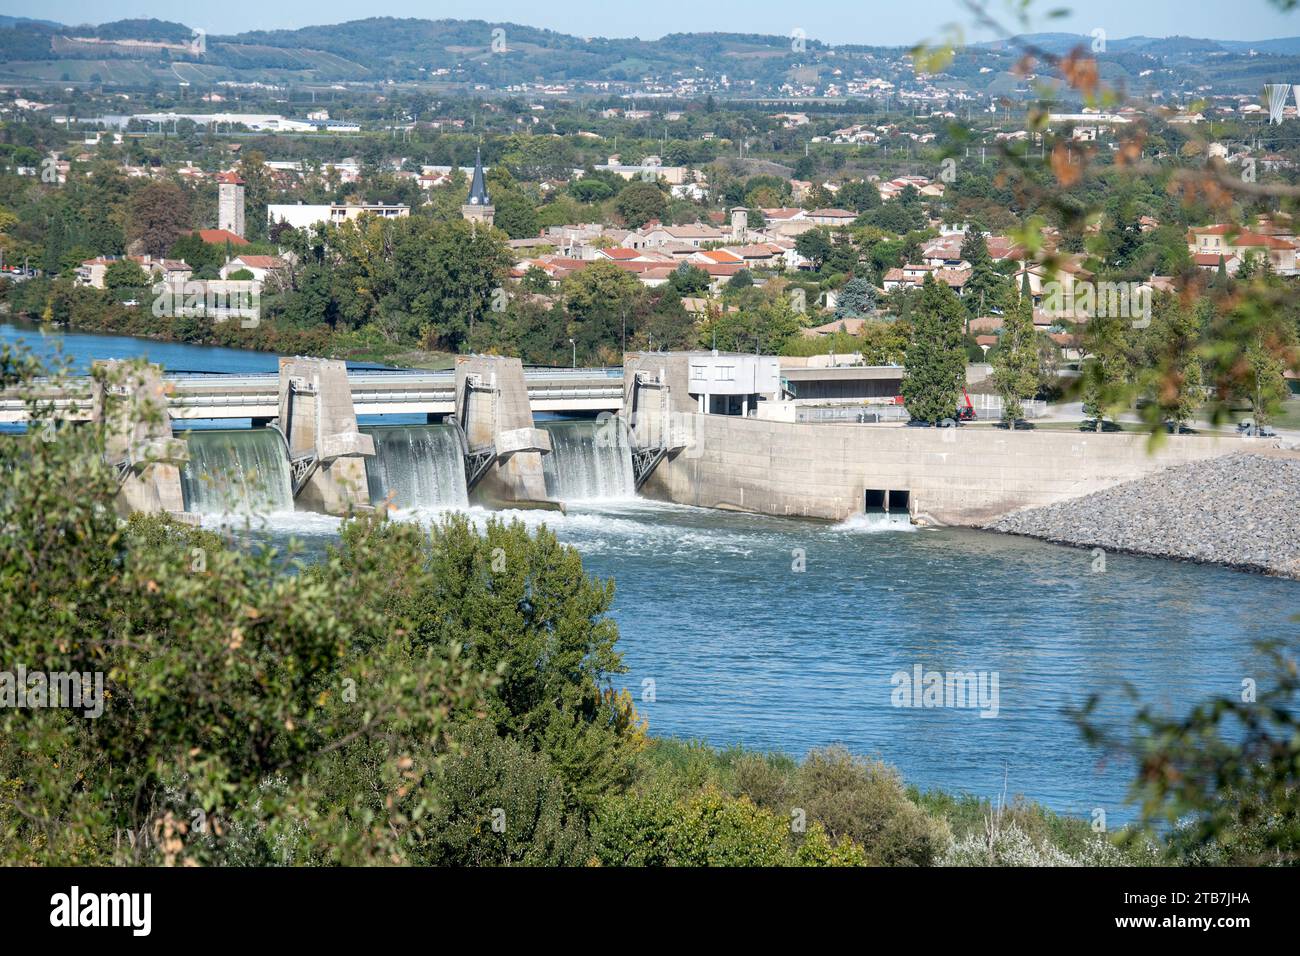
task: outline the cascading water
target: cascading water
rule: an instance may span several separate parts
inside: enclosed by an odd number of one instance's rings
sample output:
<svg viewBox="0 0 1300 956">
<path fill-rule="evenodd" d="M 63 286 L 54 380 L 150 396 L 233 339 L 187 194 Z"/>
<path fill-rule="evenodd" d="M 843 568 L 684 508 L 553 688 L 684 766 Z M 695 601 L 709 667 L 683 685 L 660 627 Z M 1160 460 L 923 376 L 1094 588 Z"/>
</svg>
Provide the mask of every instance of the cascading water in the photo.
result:
<svg viewBox="0 0 1300 956">
<path fill-rule="evenodd" d="M 623 422 L 615 417 L 600 422 L 578 421 L 540 423 L 551 435 L 552 451 L 542 457 L 547 491 L 550 496 L 561 501 L 575 501 L 632 497 L 636 493 L 630 447 Z"/>
<path fill-rule="evenodd" d="M 378 505 L 388 500 L 398 508 L 468 508 L 468 497 L 459 435 L 453 427 L 445 425 L 363 427 L 361 431 L 374 436 L 375 456 L 365 459 L 371 503 Z"/>
<path fill-rule="evenodd" d="M 283 439 L 269 428 L 233 431 L 192 431 L 187 436 L 190 459 L 180 474 L 186 511 L 204 514 L 242 513 L 247 514 L 265 514 L 294 511 L 288 461 Z"/>
</svg>

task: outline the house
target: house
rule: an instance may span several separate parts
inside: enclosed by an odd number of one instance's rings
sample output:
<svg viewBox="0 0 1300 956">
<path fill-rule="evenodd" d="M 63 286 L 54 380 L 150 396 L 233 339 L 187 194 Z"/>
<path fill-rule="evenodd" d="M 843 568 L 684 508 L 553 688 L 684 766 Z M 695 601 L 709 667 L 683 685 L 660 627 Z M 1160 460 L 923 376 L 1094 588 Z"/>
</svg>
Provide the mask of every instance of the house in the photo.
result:
<svg viewBox="0 0 1300 956">
<path fill-rule="evenodd" d="M 309 228 L 317 224 L 339 225 L 343 222 L 356 219 L 365 213 L 382 218 L 399 218 L 409 216 L 410 206 L 395 204 L 348 204 L 344 203 L 324 204 L 267 204 L 268 225 L 284 222 L 294 228 Z"/>
<path fill-rule="evenodd" d="M 260 283 L 265 282 L 270 275 L 287 267 L 287 262 L 278 256 L 262 255 L 242 255 L 229 260 L 220 271 L 221 279 L 229 279 L 231 274 L 242 270 L 250 272 L 255 280 Z"/>
<path fill-rule="evenodd" d="M 614 247 L 598 249 L 595 256 L 598 260 L 603 259 L 612 260 L 617 262 L 648 261 L 642 251 L 635 249 L 619 246 Z"/>
<path fill-rule="evenodd" d="M 725 247 L 721 251 L 737 257 L 748 268 L 777 269 L 791 267 L 789 253 L 793 253 L 793 247 L 787 249 L 773 243 L 758 243 Z"/>
<path fill-rule="evenodd" d="M 1209 226 L 1191 228 L 1187 235 L 1188 247 L 1194 258 L 1211 255 L 1217 257 L 1221 255 L 1226 259 L 1231 255 L 1243 262 L 1249 257 L 1266 258 L 1274 272 L 1283 275 L 1297 275 L 1296 244 L 1286 239 L 1247 230 L 1232 224 L 1217 224 Z"/>
<path fill-rule="evenodd" d="M 665 226 L 658 224 L 648 224 L 640 232 L 647 247 L 661 246 L 670 243 L 686 243 L 697 248 L 709 242 L 723 242 L 728 238 L 728 234 L 717 228 L 701 223 L 691 225 L 679 226 Z"/>
<path fill-rule="evenodd" d="M 1221 253 L 1199 253 L 1192 256 L 1193 263 L 1199 270 L 1217 273 L 1219 266 L 1223 265 L 1228 275 L 1236 275 L 1242 263 L 1240 259 L 1234 254 L 1225 255 Z"/>
<path fill-rule="evenodd" d="M 966 238 L 965 233 L 949 233 L 937 237 L 929 241 L 922 249 L 920 257 L 922 263 L 940 267 L 956 267 L 962 264 L 961 248 Z"/>
<path fill-rule="evenodd" d="M 907 188 L 911 187 L 923 196 L 930 198 L 942 197 L 944 193 L 944 185 L 931 182 L 927 177 L 917 176 L 904 176 L 876 184 L 882 200 L 888 201 L 899 197 Z"/>
<path fill-rule="evenodd" d="M 1054 269 L 1041 262 L 1025 262 L 1012 277 L 1016 289 L 1022 289 L 1027 276 L 1032 300 L 1035 307 L 1044 306 L 1043 311 L 1036 311 L 1035 324 L 1051 325 L 1054 318 L 1077 316 L 1076 302 L 1088 302 L 1093 274 L 1082 266 L 1083 254 L 1061 256 Z"/>
<path fill-rule="evenodd" d="M 150 276 L 151 282 L 183 283 L 189 280 L 192 275 L 192 268 L 182 260 L 172 260 L 145 255 L 124 257 L 140 266 Z M 101 257 L 83 261 L 77 268 L 75 282 L 79 285 L 102 289 L 106 287 L 105 281 L 108 268 L 114 263 L 123 261 L 123 257 Z"/>
<path fill-rule="evenodd" d="M 717 250 L 698 251 L 689 256 L 689 261 L 698 264 L 736 264 L 745 265 L 744 258 L 731 251 L 724 249 L 715 249 Z"/>
<path fill-rule="evenodd" d="M 925 276 L 938 271 L 939 267 L 931 264 L 907 264 L 900 268 L 892 268 L 888 270 L 882 280 L 882 286 L 887 292 L 903 288 L 910 288 L 919 287 L 923 284 Z"/>
<path fill-rule="evenodd" d="M 768 224 L 807 219 L 807 213 L 801 208 L 762 208 L 762 214 Z"/>
<path fill-rule="evenodd" d="M 807 212 L 806 216 L 809 221 L 816 225 L 824 225 L 832 227 L 842 227 L 852 224 L 857 217 L 858 213 L 836 208 L 823 208 Z"/>
<path fill-rule="evenodd" d="M 686 184 L 691 178 L 685 166 L 665 166 L 655 163 L 647 162 L 642 164 L 632 165 L 617 163 L 595 164 L 594 170 L 612 172 L 627 180 L 642 179 L 652 182 L 662 177 L 670 186 Z"/>
</svg>

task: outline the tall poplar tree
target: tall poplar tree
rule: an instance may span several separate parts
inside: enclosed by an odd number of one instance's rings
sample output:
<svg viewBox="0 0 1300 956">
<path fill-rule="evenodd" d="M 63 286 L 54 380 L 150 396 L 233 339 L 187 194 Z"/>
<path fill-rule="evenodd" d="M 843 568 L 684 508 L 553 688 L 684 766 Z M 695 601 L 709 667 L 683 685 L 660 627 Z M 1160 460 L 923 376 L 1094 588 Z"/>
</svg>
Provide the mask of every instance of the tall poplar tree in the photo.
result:
<svg viewBox="0 0 1300 956">
<path fill-rule="evenodd" d="M 999 344 L 993 358 L 993 382 L 1002 400 L 1002 420 L 1014 429 L 1016 421 L 1024 417 L 1022 399 L 1030 397 L 1037 391 L 1039 362 L 1037 335 L 1033 321 L 1033 304 L 1028 275 L 1026 270 L 1021 291 L 1013 307 L 1006 313 Z"/>
<path fill-rule="evenodd" d="M 906 353 L 906 373 L 901 387 L 906 408 L 911 418 L 932 423 L 954 416 L 958 394 L 964 383 L 966 358 L 963 340 L 966 313 L 960 301 L 950 288 L 927 275 L 922 288 L 921 300 L 913 316 L 913 329 Z"/>
</svg>

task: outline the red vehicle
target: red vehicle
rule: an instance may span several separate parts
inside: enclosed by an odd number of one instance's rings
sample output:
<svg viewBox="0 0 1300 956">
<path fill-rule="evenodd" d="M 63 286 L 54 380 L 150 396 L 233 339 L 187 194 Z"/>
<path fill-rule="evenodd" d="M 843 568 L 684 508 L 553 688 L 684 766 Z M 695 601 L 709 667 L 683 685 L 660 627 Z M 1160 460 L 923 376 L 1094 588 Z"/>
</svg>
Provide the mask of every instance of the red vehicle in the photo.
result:
<svg viewBox="0 0 1300 956">
<path fill-rule="evenodd" d="M 957 421 L 973 421 L 977 417 L 968 393 L 964 388 L 963 395 L 964 404 L 959 404 L 957 408 Z"/>
</svg>

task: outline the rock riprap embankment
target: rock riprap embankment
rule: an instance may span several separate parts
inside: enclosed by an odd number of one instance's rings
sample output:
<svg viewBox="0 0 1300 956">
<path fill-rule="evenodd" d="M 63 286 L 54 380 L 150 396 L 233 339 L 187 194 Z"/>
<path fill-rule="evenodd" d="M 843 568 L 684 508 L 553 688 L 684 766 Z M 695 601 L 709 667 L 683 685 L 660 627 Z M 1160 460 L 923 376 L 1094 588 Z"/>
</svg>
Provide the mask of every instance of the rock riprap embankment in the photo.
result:
<svg viewBox="0 0 1300 956">
<path fill-rule="evenodd" d="M 1008 515 L 986 527 L 991 530 L 1077 546 L 1228 566 L 1300 579 L 1300 460 L 1239 454 L 1179 466 L 1084 497 Z"/>
</svg>

